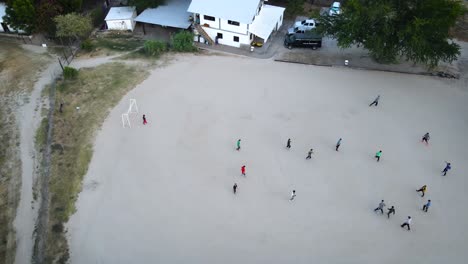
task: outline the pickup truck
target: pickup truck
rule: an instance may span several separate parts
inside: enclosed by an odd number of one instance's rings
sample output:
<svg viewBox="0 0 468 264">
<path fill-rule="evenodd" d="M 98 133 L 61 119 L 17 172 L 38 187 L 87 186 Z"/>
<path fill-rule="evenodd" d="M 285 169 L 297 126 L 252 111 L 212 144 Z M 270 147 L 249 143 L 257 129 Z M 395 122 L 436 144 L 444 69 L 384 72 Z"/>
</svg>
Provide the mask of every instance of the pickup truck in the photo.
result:
<svg viewBox="0 0 468 264">
<path fill-rule="evenodd" d="M 288 49 L 292 49 L 294 47 L 309 47 L 313 49 L 321 48 L 322 44 L 322 36 L 315 31 L 317 30 L 309 30 L 302 33 L 286 34 L 285 37 L 284 42 L 284 46 L 288 48 Z"/>
</svg>

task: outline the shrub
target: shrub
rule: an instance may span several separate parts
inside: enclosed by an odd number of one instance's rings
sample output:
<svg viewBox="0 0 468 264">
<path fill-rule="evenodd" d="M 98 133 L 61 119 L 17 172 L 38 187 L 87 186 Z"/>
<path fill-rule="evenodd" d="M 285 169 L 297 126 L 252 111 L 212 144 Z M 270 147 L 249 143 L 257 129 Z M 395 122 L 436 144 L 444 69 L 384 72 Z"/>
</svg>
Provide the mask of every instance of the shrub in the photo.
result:
<svg viewBox="0 0 468 264">
<path fill-rule="evenodd" d="M 64 77 L 66 80 L 70 79 L 74 79 L 76 78 L 78 74 L 78 70 L 72 67 L 70 67 L 66 66 L 65 68 L 64 66 L 63 73 Z"/>
<path fill-rule="evenodd" d="M 84 40 L 81 44 L 81 49 L 86 51 L 91 52 L 93 50 L 93 46 L 92 42 L 88 39 L 86 40 Z"/>
<path fill-rule="evenodd" d="M 192 52 L 197 50 L 197 48 L 193 45 L 193 41 L 194 37 L 193 33 L 186 31 L 180 31 L 179 33 L 175 34 L 172 38 L 172 48 L 174 51 L 181 52 Z"/>
<path fill-rule="evenodd" d="M 158 41 L 148 40 L 144 42 L 144 51 L 147 55 L 152 56 L 158 56 L 164 52 L 165 50 L 166 52 L 166 44 L 162 42 Z"/>
</svg>

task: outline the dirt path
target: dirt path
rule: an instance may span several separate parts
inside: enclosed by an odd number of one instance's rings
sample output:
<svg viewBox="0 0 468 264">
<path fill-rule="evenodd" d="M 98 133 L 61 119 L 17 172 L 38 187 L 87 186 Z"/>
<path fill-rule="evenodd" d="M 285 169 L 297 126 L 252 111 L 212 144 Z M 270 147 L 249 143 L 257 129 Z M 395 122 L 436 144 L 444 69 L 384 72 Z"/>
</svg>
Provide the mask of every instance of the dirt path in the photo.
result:
<svg viewBox="0 0 468 264">
<path fill-rule="evenodd" d="M 89 58 L 80 59 L 78 58 L 71 62 L 70 66 L 75 68 L 77 69 L 85 67 L 95 67 L 99 65 L 111 62 L 114 62 L 113 59 L 122 56 L 122 54 L 118 54 L 118 55 L 109 56 L 105 57 Z"/>
<path fill-rule="evenodd" d="M 36 180 L 35 148 L 35 144 L 34 140 L 36 131 L 41 120 L 41 92 L 47 84 L 51 83 L 52 79 L 53 73 L 59 70 L 57 63 L 52 63 L 42 72 L 31 93 L 28 101 L 20 107 L 17 113 L 17 118 L 20 131 L 20 149 L 22 165 L 22 170 L 20 200 L 14 224 L 16 231 L 17 248 L 16 252 L 15 263 L 22 264 L 31 262 L 32 252 L 34 241 L 34 230 L 39 206 L 33 196 L 33 187 Z"/>
</svg>

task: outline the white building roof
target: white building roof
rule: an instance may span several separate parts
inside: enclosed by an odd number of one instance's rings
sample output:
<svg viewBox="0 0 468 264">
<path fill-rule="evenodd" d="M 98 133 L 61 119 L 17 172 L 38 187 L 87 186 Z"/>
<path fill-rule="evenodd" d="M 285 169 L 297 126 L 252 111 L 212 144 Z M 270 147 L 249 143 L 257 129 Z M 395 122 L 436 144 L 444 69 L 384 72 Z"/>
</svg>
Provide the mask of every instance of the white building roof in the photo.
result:
<svg viewBox="0 0 468 264">
<path fill-rule="evenodd" d="M 249 31 L 259 37 L 265 40 L 268 39 L 273 30 L 276 26 L 276 24 L 279 20 L 280 16 L 283 16 L 285 8 L 274 6 L 268 5 L 264 5 L 260 12 L 260 13 L 249 27 Z"/>
<path fill-rule="evenodd" d="M 127 7 L 111 7 L 105 19 L 106 21 L 111 20 L 126 20 L 131 19 L 133 18 L 133 14 L 135 10 L 135 7 L 131 7 L 125 6 Z"/>
<path fill-rule="evenodd" d="M 207 15 L 211 16 L 235 21 L 247 24 L 251 23 L 254 16 L 256 15 L 257 9 L 260 3 L 260 0 L 192 0 L 188 11 L 194 13 L 198 13 L 203 15 Z"/>
<path fill-rule="evenodd" d="M 165 5 L 159 6 L 157 8 L 147 9 L 142 12 L 134 21 L 152 24 L 171 27 L 185 29 L 187 29 L 191 24 L 189 20 L 190 13 L 187 12 L 187 9 L 190 4 L 190 0 L 168 0 Z"/>
<path fill-rule="evenodd" d="M 6 14 L 6 5 L 4 3 L 0 3 L 0 23 L 3 22 L 3 16 L 7 15 Z"/>
</svg>

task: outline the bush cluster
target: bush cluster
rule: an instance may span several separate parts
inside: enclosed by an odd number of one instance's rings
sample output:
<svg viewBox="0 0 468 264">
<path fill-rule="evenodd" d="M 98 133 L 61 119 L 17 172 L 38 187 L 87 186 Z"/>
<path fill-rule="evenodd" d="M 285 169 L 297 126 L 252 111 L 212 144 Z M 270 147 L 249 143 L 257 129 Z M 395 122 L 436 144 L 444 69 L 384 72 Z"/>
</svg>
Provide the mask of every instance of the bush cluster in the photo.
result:
<svg viewBox="0 0 468 264">
<path fill-rule="evenodd" d="M 158 41 L 151 40 L 147 40 L 146 42 L 145 40 L 143 51 L 144 49 L 145 54 L 149 55 L 150 56 L 158 56 L 160 55 L 167 50 L 167 47 L 165 43 Z"/>
<path fill-rule="evenodd" d="M 78 70 L 72 67 L 70 67 L 66 66 L 65 68 L 64 66 L 63 73 L 64 77 L 66 80 L 75 79 L 78 75 Z"/>
<path fill-rule="evenodd" d="M 193 52 L 197 50 L 197 49 L 193 44 L 194 39 L 194 35 L 192 32 L 186 31 L 180 31 L 172 37 L 171 44 L 173 50 L 179 52 Z"/>
</svg>

